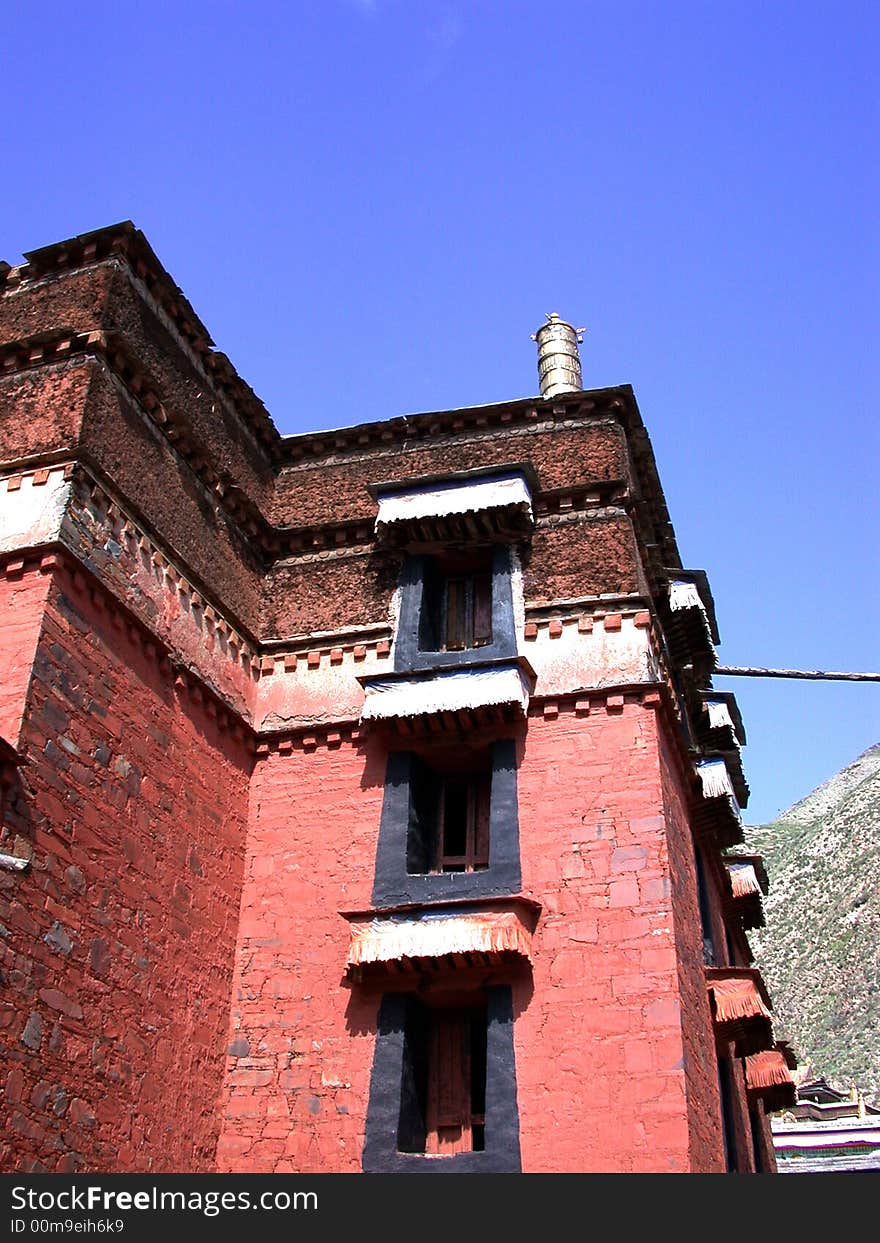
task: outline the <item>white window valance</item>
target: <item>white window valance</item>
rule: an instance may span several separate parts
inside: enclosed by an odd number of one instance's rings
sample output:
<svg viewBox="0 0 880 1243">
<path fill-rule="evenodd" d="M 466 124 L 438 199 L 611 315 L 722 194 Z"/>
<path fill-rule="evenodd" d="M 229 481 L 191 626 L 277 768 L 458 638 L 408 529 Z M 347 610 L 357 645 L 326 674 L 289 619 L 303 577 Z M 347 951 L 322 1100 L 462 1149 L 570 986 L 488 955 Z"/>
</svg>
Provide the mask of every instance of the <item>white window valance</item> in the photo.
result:
<svg viewBox="0 0 880 1243">
<path fill-rule="evenodd" d="M 378 492 L 379 509 L 375 526 L 378 538 L 398 528 L 427 522 L 462 518 L 467 515 L 483 515 L 496 518 L 513 514 L 521 521 L 533 523 L 532 497 L 527 481 L 520 472 L 442 482 Z"/>
<path fill-rule="evenodd" d="M 403 678 L 371 678 L 362 680 L 365 692 L 362 721 L 385 720 L 513 705 L 525 716 L 529 700 L 529 686 L 524 673 L 516 663 L 497 666 L 480 666 L 461 670 L 434 672 L 429 675 Z"/>
</svg>

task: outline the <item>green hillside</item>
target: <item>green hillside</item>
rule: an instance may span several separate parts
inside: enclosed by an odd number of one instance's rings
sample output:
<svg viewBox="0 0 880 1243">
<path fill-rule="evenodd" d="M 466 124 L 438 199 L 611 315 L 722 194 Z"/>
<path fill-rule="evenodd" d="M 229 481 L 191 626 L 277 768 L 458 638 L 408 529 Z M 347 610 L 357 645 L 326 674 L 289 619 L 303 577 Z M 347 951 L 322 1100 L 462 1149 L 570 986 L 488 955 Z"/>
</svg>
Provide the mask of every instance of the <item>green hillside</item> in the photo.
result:
<svg viewBox="0 0 880 1243">
<path fill-rule="evenodd" d="M 771 885 L 765 904 L 767 927 L 750 934 L 751 945 L 772 994 L 777 1034 L 790 1037 L 802 1067 L 808 1064 L 840 1088 L 854 1080 L 875 1103 L 880 1103 L 880 813 L 880 748 L 877 744 L 770 824 L 745 830 L 749 845 L 764 856 Z"/>
</svg>

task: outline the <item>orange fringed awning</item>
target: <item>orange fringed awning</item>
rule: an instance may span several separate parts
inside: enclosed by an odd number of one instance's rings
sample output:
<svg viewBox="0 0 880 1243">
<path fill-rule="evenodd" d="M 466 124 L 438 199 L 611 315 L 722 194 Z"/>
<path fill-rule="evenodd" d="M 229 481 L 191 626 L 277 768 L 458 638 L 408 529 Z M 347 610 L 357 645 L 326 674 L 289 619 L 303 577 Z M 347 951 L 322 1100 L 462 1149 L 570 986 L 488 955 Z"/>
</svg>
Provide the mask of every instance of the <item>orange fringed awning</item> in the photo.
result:
<svg viewBox="0 0 880 1243">
<path fill-rule="evenodd" d="M 710 986 L 715 1003 L 717 1020 L 722 1023 L 761 1017 L 771 1018 L 770 1013 L 751 979 L 743 979 L 731 978 L 715 981 Z"/>
<path fill-rule="evenodd" d="M 797 1101 L 797 1092 L 796 1085 L 783 1052 L 778 1048 L 761 1051 L 746 1058 L 746 1084 L 749 1092 L 763 1100 L 767 1110 L 772 1111 L 793 1106 Z"/>
<path fill-rule="evenodd" d="M 481 962 L 515 959 L 531 961 L 531 933 L 516 910 L 465 912 L 444 911 L 376 917 L 364 922 L 352 922 L 347 968 L 351 972 L 367 966 L 419 967 L 451 956 L 456 959 Z"/>
<path fill-rule="evenodd" d="M 753 866 L 749 864 L 728 864 L 728 870 L 730 877 L 733 896 L 737 899 L 753 896 L 761 896 L 762 891 Z"/>
<path fill-rule="evenodd" d="M 771 1048 L 773 1044 L 769 1000 L 758 972 L 745 968 L 708 968 L 706 974 L 713 1018 L 721 1038 L 735 1041 L 738 1056 L 747 1056 Z"/>
<path fill-rule="evenodd" d="M 767 877 L 760 856 L 730 855 L 725 858 L 735 910 L 745 930 L 765 926 L 762 897 L 767 891 Z"/>
</svg>

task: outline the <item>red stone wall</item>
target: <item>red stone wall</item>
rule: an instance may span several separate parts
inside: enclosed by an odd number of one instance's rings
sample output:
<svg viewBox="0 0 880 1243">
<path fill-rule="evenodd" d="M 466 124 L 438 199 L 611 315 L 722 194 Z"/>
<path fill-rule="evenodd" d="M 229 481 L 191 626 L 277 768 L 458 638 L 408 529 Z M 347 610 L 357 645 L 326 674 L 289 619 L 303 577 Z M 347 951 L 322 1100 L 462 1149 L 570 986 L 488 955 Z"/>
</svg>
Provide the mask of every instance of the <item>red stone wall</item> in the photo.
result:
<svg viewBox="0 0 880 1243">
<path fill-rule="evenodd" d="M 211 1170 L 219 1125 L 216 1102 L 221 1080 L 240 890 L 250 758 L 242 737 L 222 730 L 205 705 L 194 702 L 140 636 L 81 572 L 53 578 L 34 665 L 23 730 L 26 833 L 34 851 L 30 872 L 1 874 L 0 920 L 11 933 L 2 943 L 5 1092 L 0 1109 L 0 1165 L 7 1170 Z M 49 579 L 32 576 L 32 613 Z M 14 629 L 2 628 L 1 651 L 16 641 Z"/>
<path fill-rule="evenodd" d="M 655 709 L 629 701 L 618 710 L 562 711 L 556 719 L 530 718 L 518 775 L 523 890 L 544 906 L 534 937 L 534 977 L 514 985 L 516 1063 L 523 1167 L 527 1171 L 667 1171 L 712 1168 L 706 1153 L 691 1150 L 682 1022 L 686 1004 L 677 963 L 671 901 L 670 852 L 679 848 L 665 811 Z M 264 757 L 255 770 L 239 938 L 219 1166 L 228 1171 L 359 1170 L 373 1052 L 378 992 L 342 984 L 349 934 L 339 910 L 368 908 L 382 800 L 385 752 L 377 741 L 356 746 L 344 739 L 337 747 L 289 745 Z"/>
<path fill-rule="evenodd" d="M 12 746 L 17 747 L 28 687 L 44 609 L 51 579 L 49 575 L 40 574 L 33 559 L 27 573 L 5 567 L 0 575 L 0 616 L 3 620 L 0 632 L 0 736 Z"/>
<path fill-rule="evenodd" d="M 136 516 L 145 519 L 151 530 L 157 531 L 214 600 L 221 601 L 230 614 L 255 633 L 259 624 L 259 557 L 234 524 L 229 521 L 199 479 L 129 397 L 119 392 L 106 369 L 96 367 L 84 419 L 81 444 L 88 455 L 110 478 L 123 497 L 133 500 Z"/>
<path fill-rule="evenodd" d="M 186 423 L 189 452 L 224 481 L 224 491 L 234 485 L 252 504 L 267 510 L 274 486 L 274 469 L 248 428 L 174 334 L 123 263 L 109 261 L 90 270 L 67 272 L 6 291 L 0 299 L 0 344 L 52 329 L 103 333 L 111 342 L 108 359 L 80 356 L 68 363 L 41 365 L 0 380 L 0 461 L 16 463 L 33 456 L 66 449 L 106 474 L 135 511 L 185 562 L 212 599 L 223 601 L 235 621 L 255 634 L 259 627 L 261 553 L 223 507 L 219 493 L 211 491 L 112 371 L 115 339 L 123 341 L 127 358 L 134 361 L 168 413 Z"/>
<path fill-rule="evenodd" d="M 621 709 L 580 715 L 564 710 L 555 721 L 531 717 L 519 779 L 520 832 L 524 889 L 544 905 L 534 944 L 534 994 L 520 995 L 515 1037 L 524 1169 L 536 1171 L 683 1171 L 689 1169 L 688 1130 L 682 1057 L 681 1008 L 671 913 L 667 828 L 663 812 L 655 712 L 628 702 Z"/>
<path fill-rule="evenodd" d="M 717 1066 L 714 1049 L 714 1032 L 708 999 L 704 968 L 702 930 L 699 912 L 693 842 L 687 812 L 686 793 L 682 781 L 680 762 L 665 728 L 660 731 L 660 757 L 664 812 L 668 828 L 671 892 L 674 914 L 674 927 L 684 1032 L 684 1069 L 687 1094 L 687 1111 L 690 1134 L 690 1160 L 694 1169 L 705 1172 L 724 1171 L 722 1129 Z"/>
<path fill-rule="evenodd" d="M 338 745 L 304 749 L 299 741 L 286 753 L 275 751 L 257 764 L 252 785 L 246 873 L 241 906 L 218 1164 L 219 1170 L 243 1172 L 355 1172 L 360 1168 L 379 996 L 347 988 L 342 983 L 349 943 L 349 926 L 338 911 L 368 908 L 372 886 L 385 771 L 385 750 L 376 743 L 354 744 L 345 740 Z"/>
<path fill-rule="evenodd" d="M 729 1059 L 734 1094 L 733 1115 L 737 1167 L 741 1173 L 756 1169 L 746 1093 L 744 1064 L 729 1041 L 716 1046 L 707 996 L 693 844 L 686 808 L 686 794 L 682 783 L 681 768 L 668 739 L 664 737 L 662 748 L 664 800 L 670 831 L 670 850 L 675 916 L 676 940 L 686 1033 L 685 1056 L 692 1163 L 696 1170 L 725 1171 L 721 1102 L 718 1084 L 718 1056 Z M 712 852 L 718 849 L 708 840 L 702 844 L 711 927 L 719 965 L 729 965 L 721 897 Z M 768 1128 L 765 1140 L 773 1151 Z"/>
<path fill-rule="evenodd" d="M 78 441 L 91 374 L 89 368 L 80 362 L 37 369 L 4 377 L 0 381 L 0 461 L 17 462 L 29 457 L 72 448 Z"/>
<path fill-rule="evenodd" d="M 629 474 L 623 429 L 612 422 L 595 422 L 573 427 L 546 422 L 533 426 L 513 425 L 488 433 L 444 434 L 426 445 L 410 439 L 400 427 L 387 431 L 388 448 L 372 447 L 366 452 L 354 447 L 336 456 L 331 438 L 324 453 L 309 463 L 282 468 L 278 477 L 274 503 L 274 520 L 281 526 L 303 526 L 356 521 L 373 522 L 376 505 L 367 485 L 438 475 L 498 465 L 529 463 L 537 470 L 541 490 L 575 489 L 601 482 L 627 480 Z M 426 414 L 412 420 L 419 429 L 428 428 L 433 420 Z M 300 438 L 291 438 L 286 443 L 289 451 Z"/>
<path fill-rule="evenodd" d="M 642 584 L 638 555 L 630 518 L 622 515 L 538 529 L 532 538 L 531 547 L 523 562 L 523 586 L 526 601 L 554 601 L 603 594 L 613 595 L 639 592 Z"/>
<path fill-rule="evenodd" d="M 399 580 L 401 557 L 367 552 L 362 555 L 293 562 L 276 566 L 266 577 L 263 587 L 262 634 L 264 639 L 278 638 L 376 623 L 390 623 L 391 602 Z"/>
<path fill-rule="evenodd" d="M 745 1081 L 745 1060 L 737 1057 L 734 1045 L 730 1042 L 724 1042 L 718 1049 L 719 1056 L 725 1057 L 729 1060 L 734 1097 L 732 1113 L 737 1172 L 742 1173 L 755 1172 L 755 1161 L 754 1146 L 752 1138 Z M 722 1162 L 721 1170 L 725 1169 Z"/>
<path fill-rule="evenodd" d="M 7 289 L 0 300 L 0 342 L 10 342 L 57 329 L 66 329 L 78 333 L 86 333 L 100 329 L 116 267 L 110 263 L 48 276 L 30 285 Z"/>
<path fill-rule="evenodd" d="M 764 1111 L 762 1103 L 758 1101 L 754 1105 L 759 1121 L 759 1144 L 762 1163 L 762 1173 L 777 1173 L 777 1165 L 769 1117 Z"/>
<path fill-rule="evenodd" d="M 192 437 L 203 445 L 207 456 L 218 473 L 229 475 L 254 504 L 265 510 L 270 507 L 274 483 L 274 473 L 264 448 L 259 445 L 242 417 L 234 411 L 231 404 L 215 387 L 209 376 L 171 330 L 165 317 L 157 313 L 142 284 L 133 277 L 128 266 L 120 266 L 110 285 L 101 325 L 107 333 L 118 334 L 155 383 L 169 409 L 184 415 Z"/>
<path fill-rule="evenodd" d="M 159 311 L 126 263 L 112 258 L 85 270 L 72 270 L 10 288 L 0 298 L 0 343 L 10 342 L 56 329 L 66 329 L 78 333 L 101 332 L 123 339 L 130 355 L 140 364 L 157 387 L 163 403 L 185 416 L 193 435 L 204 444 L 218 472 L 226 471 L 256 504 L 269 507 L 274 475 L 264 449 L 259 446 L 243 420 L 234 412 Z"/>
</svg>

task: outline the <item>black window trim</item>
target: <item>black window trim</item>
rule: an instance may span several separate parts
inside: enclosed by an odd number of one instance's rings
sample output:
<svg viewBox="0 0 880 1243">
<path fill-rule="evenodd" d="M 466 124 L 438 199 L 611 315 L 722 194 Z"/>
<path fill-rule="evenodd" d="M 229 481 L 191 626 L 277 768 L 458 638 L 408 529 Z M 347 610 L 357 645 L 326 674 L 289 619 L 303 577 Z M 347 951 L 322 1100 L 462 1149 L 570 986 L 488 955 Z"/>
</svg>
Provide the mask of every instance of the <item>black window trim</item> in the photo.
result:
<svg viewBox="0 0 880 1243">
<path fill-rule="evenodd" d="M 472 872 L 407 872 L 407 860 L 413 799 L 413 776 L 417 769 L 417 757 L 410 751 L 392 751 L 387 759 L 385 788 L 377 847 L 372 902 L 374 908 L 424 904 L 465 897 L 514 896 L 521 888 L 517 786 L 516 740 L 508 738 L 495 740 L 491 745 L 491 782 L 489 824 L 489 866 Z"/>
<path fill-rule="evenodd" d="M 384 993 L 379 1009 L 362 1162 L 365 1173 L 520 1173 L 521 1163 L 513 1025 L 513 1002 L 511 985 L 495 985 L 486 989 L 487 1027 L 485 1149 L 445 1156 L 399 1151 L 397 1147 L 407 1056 L 407 1028 L 418 1022 L 421 1003 L 410 994 Z"/>
<path fill-rule="evenodd" d="M 449 651 L 439 650 L 424 650 L 420 648 L 421 616 L 430 559 L 424 554 L 410 555 L 405 561 L 401 572 L 399 613 L 393 652 L 395 673 L 461 666 L 517 656 L 517 645 L 512 586 L 512 550 L 508 544 L 494 544 L 492 550 L 492 642 L 480 646 Z"/>
</svg>

